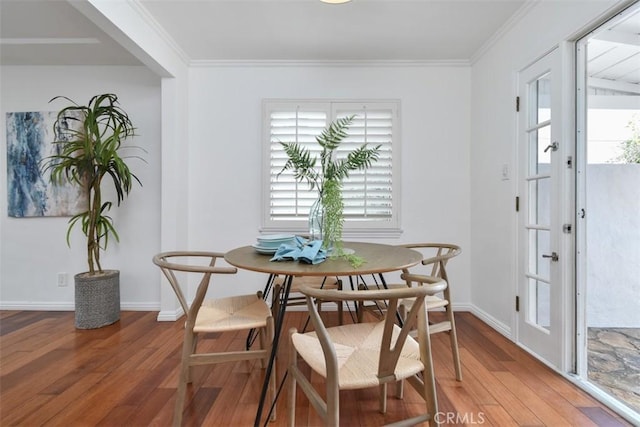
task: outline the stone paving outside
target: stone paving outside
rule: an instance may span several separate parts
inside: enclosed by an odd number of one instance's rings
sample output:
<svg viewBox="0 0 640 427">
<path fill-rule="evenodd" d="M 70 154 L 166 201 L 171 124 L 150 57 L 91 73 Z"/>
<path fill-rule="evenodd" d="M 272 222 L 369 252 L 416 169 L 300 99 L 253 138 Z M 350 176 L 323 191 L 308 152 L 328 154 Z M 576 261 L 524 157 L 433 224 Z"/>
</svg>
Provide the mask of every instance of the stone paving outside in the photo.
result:
<svg viewBox="0 0 640 427">
<path fill-rule="evenodd" d="M 625 403 L 640 414 L 640 328 L 588 328 L 588 376 L 590 381 Z"/>
</svg>

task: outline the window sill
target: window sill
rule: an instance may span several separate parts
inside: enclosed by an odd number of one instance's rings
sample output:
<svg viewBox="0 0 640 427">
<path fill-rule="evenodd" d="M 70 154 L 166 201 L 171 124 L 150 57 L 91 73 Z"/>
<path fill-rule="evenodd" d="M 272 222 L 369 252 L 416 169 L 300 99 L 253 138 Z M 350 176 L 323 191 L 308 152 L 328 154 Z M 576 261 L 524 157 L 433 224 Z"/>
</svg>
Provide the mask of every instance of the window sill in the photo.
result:
<svg viewBox="0 0 640 427">
<path fill-rule="evenodd" d="M 359 228 L 361 229 L 343 230 L 343 240 L 348 241 L 352 240 L 371 239 L 394 239 L 398 238 L 403 234 L 403 230 L 399 228 Z M 268 226 L 270 227 L 260 227 L 259 232 L 264 234 L 281 233 L 291 233 L 304 235 L 308 234 L 308 228 L 276 227 Z"/>
</svg>

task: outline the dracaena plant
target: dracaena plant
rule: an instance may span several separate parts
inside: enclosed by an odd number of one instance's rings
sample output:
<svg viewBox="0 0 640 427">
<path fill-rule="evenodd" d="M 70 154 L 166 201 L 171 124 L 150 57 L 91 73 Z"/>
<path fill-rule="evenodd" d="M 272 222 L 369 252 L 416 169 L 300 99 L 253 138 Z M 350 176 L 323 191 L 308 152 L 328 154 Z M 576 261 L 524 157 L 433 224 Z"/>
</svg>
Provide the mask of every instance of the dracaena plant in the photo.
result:
<svg viewBox="0 0 640 427">
<path fill-rule="evenodd" d="M 120 107 L 117 96 L 113 94 L 103 94 L 92 97 L 86 106 L 79 105 L 69 98 L 62 96 L 55 97 L 50 102 L 63 99 L 74 104 L 59 110 L 54 127 L 56 154 L 46 158 L 43 167 L 43 171 L 49 171 L 51 181 L 57 183 L 66 182 L 86 188 L 88 205 L 86 210 L 72 217 L 69 222 L 66 238 L 69 245 L 71 232 L 74 227 L 79 224 L 86 238 L 87 259 L 90 276 L 103 271 L 100 261 L 101 251 L 106 249 L 110 238 L 120 241 L 112 219 L 108 214 L 113 205 L 113 201 L 103 199 L 102 183 L 106 180 L 112 183 L 116 193 L 115 201 L 118 206 L 130 192 L 134 182 L 142 183 L 130 169 L 125 160 L 130 157 L 141 158 L 137 156 L 122 156 L 122 150 L 136 147 L 124 145 L 126 139 L 135 136 L 135 129 L 127 113 Z"/>
<path fill-rule="evenodd" d="M 298 181 L 305 181 L 309 184 L 311 189 L 317 188 L 325 210 L 323 216 L 323 229 L 325 242 L 331 245 L 340 244 L 342 232 L 343 219 L 342 182 L 352 171 L 368 169 L 379 157 L 380 145 L 370 148 L 366 143 L 350 152 L 343 158 L 337 158 L 336 150 L 348 135 L 347 131 L 356 116 L 348 117 L 340 118 L 333 122 L 316 137 L 316 141 L 322 149 L 319 156 L 313 155 L 309 149 L 294 142 L 280 142 L 288 158 L 280 174 L 287 170 L 291 170 Z"/>
</svg>

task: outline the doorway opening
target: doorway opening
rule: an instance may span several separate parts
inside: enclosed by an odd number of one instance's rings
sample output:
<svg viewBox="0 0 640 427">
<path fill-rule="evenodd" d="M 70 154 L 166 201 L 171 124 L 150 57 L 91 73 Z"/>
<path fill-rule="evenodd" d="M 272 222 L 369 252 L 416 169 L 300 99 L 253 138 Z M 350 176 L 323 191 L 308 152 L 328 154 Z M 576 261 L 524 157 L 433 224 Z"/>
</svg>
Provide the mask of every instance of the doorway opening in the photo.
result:
<svg viewBox="0 0 640 427">
<path fill-rule="evenodd" d="M 636 4 L 599 27 L 577 42 L 578 137 L 577 146 L 577 281 L 579 321 L 577 325 L 577 373 L 602 392 L 640 416 L 640 43 L 637 38 L 640 25 L 640 4 Z"/>
</svg>

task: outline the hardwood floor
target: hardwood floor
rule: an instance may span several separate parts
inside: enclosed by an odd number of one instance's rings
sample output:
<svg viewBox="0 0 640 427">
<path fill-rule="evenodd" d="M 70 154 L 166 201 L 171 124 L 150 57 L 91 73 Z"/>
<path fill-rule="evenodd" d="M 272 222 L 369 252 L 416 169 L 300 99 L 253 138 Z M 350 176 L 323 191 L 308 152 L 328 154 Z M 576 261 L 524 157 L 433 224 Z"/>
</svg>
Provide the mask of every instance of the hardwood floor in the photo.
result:
<svg viewBox="0 0 640 427">
<path fill-rule="evenodd" d="M 73 312 L 13 312 L 0 312 L 0 426 L 165 426 L 171 424 L 182 337 L 182 322 L 156 322 L 156 312 L 123 312 L 119 323 L 98 330 L 82 331 L 74 329 Z M 447 334 L 434 335 L 433 340 L 440 418 L 444 425 L 550 426 L 624 426 L 629 424 L 566 380 L 540 363 L 471 314 L 460 312 L 456 314 L 464 377 L 461 383 L 455 381 Z M 194 385 L 188 392 L 185 425 L 252 426 L 264 371 L 257 362 L 238 362 L 202 368 L 196 373 Z M 377 389 L 343 392 L 341 396 L 341 423 L 346 426 L 375 426 L 422 412 L 421 400 L 409 386 L 402 401 L 390 396 L 387 415 L 378 414 Z M 201 345 L 210 348 L 243 348 L 245 334 L 225 334 L 202 339 Z M 296 425 L 320 425 L 319 419 L 304 397 L 298 397 Z M 279 354 L 286 354 L 286 330 L 294 326 L 301 329 L 307 316 L 302 312 L 289 312 L 287 317 Z M 287 426 L 286 389 L 277 404 L 278 420 L 270 426 Z M 285 357 L 280 357 L 278 364 L 279 375 L 284 372 Z M 334 316 L 335 311 L 323 315 Z"/>
</svg>

